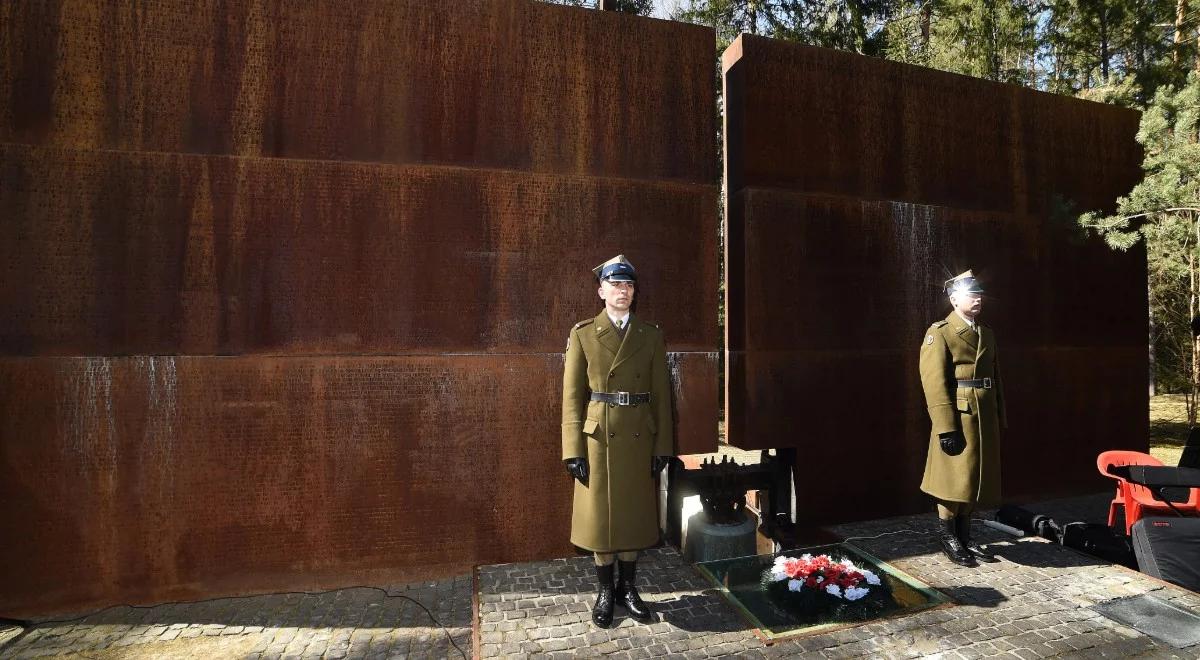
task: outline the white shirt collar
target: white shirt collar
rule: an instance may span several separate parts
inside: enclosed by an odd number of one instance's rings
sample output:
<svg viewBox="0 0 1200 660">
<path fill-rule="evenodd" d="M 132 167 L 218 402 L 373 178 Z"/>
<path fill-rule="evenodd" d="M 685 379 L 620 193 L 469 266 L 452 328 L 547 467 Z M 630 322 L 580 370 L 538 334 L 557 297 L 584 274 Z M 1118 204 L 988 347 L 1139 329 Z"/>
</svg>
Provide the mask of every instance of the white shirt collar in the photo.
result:
<svg viewBox="0 0 1200 660">
<path fill-rule="evenodd" d="M 615 326 L 622 328 L 627 327 L 629 317 L 631 313 L 627 312 L 624 316 L 620 317 L 613 317 L 610 313 L 609 316 L 610 320 L 613 324 Z M 616 324 L 619 320 L 620 325 Z"/>
</svg>

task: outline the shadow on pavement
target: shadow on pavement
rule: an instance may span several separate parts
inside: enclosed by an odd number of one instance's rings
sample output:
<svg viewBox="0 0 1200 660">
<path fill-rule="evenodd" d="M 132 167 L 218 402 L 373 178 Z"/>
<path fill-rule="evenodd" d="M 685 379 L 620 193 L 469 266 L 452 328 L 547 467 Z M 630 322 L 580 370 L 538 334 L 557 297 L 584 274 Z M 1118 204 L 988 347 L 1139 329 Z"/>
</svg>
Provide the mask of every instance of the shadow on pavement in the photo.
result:
<svg viewBox="0 0 1200 660">
<path fill-rule="evenodd" d="M 987 608 L 995 608 L 1009 599 L 995 588 L 987 586 L 948 586 L 934 585 L 933 587 L 953 600 L 955 605 L 968 605 Z"/>
<path fill-rule="evenodd" d="M 684 631 L 693 632 L 729 632 L 752 629 L 742 619 L 735 610 L 731 607 L 717 594 L 710 595 L 685 595 L 672 600 L 658 602 L 654 604 L 658 619 Z"/>
</svg>

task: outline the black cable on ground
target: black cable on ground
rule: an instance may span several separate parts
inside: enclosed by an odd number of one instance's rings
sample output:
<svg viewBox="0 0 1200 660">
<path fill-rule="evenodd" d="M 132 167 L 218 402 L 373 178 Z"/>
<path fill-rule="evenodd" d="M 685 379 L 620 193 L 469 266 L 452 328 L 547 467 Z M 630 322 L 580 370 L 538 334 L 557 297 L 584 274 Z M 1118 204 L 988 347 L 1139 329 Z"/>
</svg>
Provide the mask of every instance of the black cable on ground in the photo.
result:
<svg viewBox="0 0 1200 660">
<path fill-rule="evenodd" d="M 398 598 L 411 602 L 423 610 L 436 627 L 441 629 L 452 646 L 465 660 L 469 657 L 457 644 L 446 626 L 440 623 L 428 608 L 414 598 L 401 594 L 394 594 L 381 587 L 364 585 L 357 585 L 320 591 L 290 591 L 214 598 L 194 601 L 172 601 L 148 605 L 116 604 L 72 618 L 30 621 L 0 618 L 0 624 L 9 624 L 23 628 L 22 632 L 10 640 L 0 645 L 0 651 L 15 644 L 37 627 L 77 622 L 116 608 L 125 608 L 147 610 L 170 605 L 186 605 L 203 603 L 221 600 L 234 600 L 275 596 L 299 595 L 304 596 L 317 596 L 355 589 L 367 589 L 382 592 L 386 598 Z"/>
</svg>

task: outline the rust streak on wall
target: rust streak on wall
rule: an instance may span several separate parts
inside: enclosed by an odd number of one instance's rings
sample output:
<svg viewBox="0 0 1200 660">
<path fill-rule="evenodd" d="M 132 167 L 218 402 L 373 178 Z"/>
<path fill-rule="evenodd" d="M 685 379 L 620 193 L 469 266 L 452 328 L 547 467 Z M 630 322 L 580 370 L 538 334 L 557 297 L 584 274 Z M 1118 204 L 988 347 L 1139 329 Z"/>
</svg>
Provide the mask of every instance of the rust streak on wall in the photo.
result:
<svg viewBox="0 0 1200 660">
<path fill-rule="evenodd" d="M 0 111 L 0 141 L 82 148 L 403 163 L 437 163 L 545 172 L 670 179 L 713 185 L 716 173 L 712 135 L 714 109 L 711 71 L 712 29 L 523 0 L 377 0 L 294 2 L 287 0 L 159 0 L 56 3 L 22 0 L 0 4 L 0 95 L 8 106 Z"/>
<path fill-rule="evenodd" d="M 522 0 L 295 2 L 276 0 L 48 2 L 0 2 L 0 264 L 0 502 L 0 526 L 24 540 L 0 545 L 0 617 L 35 617 L 113 604 L 423 579 L 465 571 L 470 565 L 567 555 L 570 482 L 559 461 L 561 355 L 570 325 L 599 311 L 590 267 L 623 251 L 642 274 L 638 314 L 663 326 L 670 351 L 680 453 L 712 451 L 717 431 L 717 203 L 712 29 Z"/>
<path fill-rule="evenodd" d="M 718 343 L 716 323 L 694 323 L 695 310 L 716 308 L 716 286 L 695 287 L 695 283 L 716 281 L 715 236 L 679 241 L 715 212 L 717 194 L 712 186 L 482 169 L 90 151 L 0 144 L 0 177 L 9 183 L 0 193 L 0 260 L 21 276 L 38 273 L 0 299 L 0 314 L 11 320 L 0 332 L 0 352 L 21 355 L 116 355 L 136 353 L 418 353 L 434 351 L 560 352 L 569 326 L 590 312 L 594 279 L 588 270 L 598 255 L 627 251 L 638 266 L 647 289 L 639 307 L 666 326 L 672 350 L 712 351 Z"/>
<path fill-rule="evenodd" d="M 1113 253 L 1098 239 L 1084 237 L 1053 210 L 1060 200 L 1074 201 L 1079 209 L 1107 209 L 1138 180 L 1137 112 L 855 55 L 743 35 L 725 54 L 727 225 L 727 430 L 731 442 L 742 448 L 795 447 L 801 450 L 802 523 L 871 518 L 927 510 L 931 502 L 919 490 L 930 425 L 917 370 L 918 348 L 928 325 L 951 311 L 940 289 L 943 280 L 971 266 L 989 287 L 982 321 L 998 334 L 1010 425 L 1004 434 L 1004 491 L 1011 500 L 1092 492 L 1108 486 L 1094 471 L 1095 454 L 1110 447 L 1146 448 L 1146 305 L 1144 252 Z M 852 449 L 854 464 L 845 471 L 804 469 L 804 459 L 836 450 Z M 847 487 L 854 491 L 856 506 L 846 507 Z"/>
</svg>

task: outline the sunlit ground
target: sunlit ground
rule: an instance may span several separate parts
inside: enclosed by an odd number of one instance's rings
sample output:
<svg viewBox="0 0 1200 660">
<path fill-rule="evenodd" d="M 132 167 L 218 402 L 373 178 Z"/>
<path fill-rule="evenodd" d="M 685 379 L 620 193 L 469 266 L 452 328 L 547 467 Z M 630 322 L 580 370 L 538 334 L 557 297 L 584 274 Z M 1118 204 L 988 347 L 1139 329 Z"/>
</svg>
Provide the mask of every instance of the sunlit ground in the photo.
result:
<svg viewBox="0 0 1200 660">
<path fill-rule="evenodd" d="M 1177 465 L 1188 434 L 1188 422 L 1183 394 L 1167 394 L 1150 397 L 1150 434 L 1151 454 L 1168 465 Z"/>
</svg>

